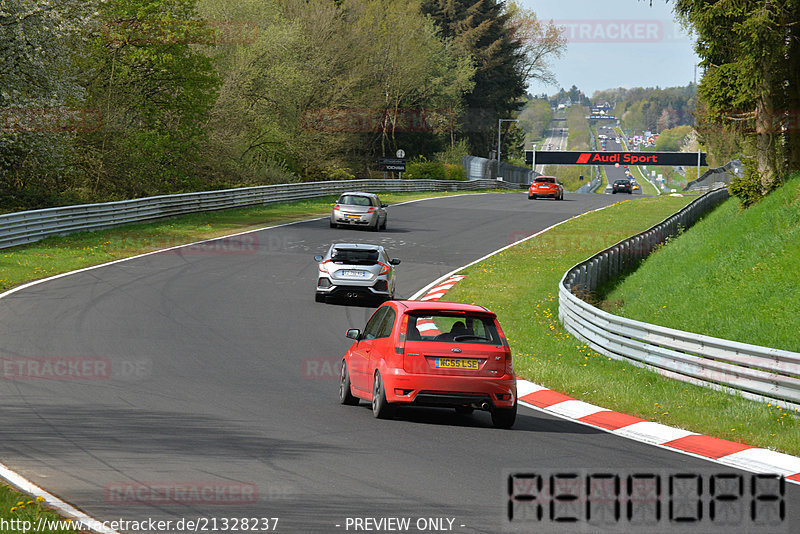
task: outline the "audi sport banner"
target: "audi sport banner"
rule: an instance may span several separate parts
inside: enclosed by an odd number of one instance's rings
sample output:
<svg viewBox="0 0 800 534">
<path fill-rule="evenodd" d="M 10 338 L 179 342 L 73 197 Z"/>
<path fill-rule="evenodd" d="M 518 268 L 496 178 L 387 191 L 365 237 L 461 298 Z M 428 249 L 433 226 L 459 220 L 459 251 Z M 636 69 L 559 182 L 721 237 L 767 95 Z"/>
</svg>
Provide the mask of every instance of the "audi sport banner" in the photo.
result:
<svg viewBox="0 0 800 534">
<path fill-rule="evenodd" d="M 696 166 L 698 162 L 698 153 L 662 152 L 602 152 L 550 151 L 536 151 L 536 164 L 579 165 L 651 165 L 674 166 Z M 525 158 L 528 165 L 533 165 L 533 151 L 525 151 Z M 701 153 L 700 166 L 707 166 L 706 153 Z"/>
</svg>

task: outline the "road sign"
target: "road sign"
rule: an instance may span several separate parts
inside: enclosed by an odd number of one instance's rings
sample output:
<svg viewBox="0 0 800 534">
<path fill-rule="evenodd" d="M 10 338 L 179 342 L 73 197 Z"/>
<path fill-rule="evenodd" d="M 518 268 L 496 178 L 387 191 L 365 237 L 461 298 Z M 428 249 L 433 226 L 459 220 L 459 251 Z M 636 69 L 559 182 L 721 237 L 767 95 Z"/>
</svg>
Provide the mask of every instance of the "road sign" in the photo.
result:
<svg viewBox="0 0 800 534">
<path fill-rule="evenodd" d="M 406 168 L 406 160 L 403 158 L 380 158 L 379 165 L 379 170 L 384 171 L 405 172 Z"/>
<path fill-rule="evenodd" d="M 536 151 L 536 164 L 579 165 L 651 165 L 674 166 L 693 166 L 698 164 L 698 153 L 664 152 L 586 152 Z M 525 151 L 526 164 L 530 165 L 533 161 L 533 151 Z M 707 166 L 706 154 L 701 153 L 700 166 Z"/>
<path fill-rule="evenodd" d="M 405 153 L 403 149 L 398 149 L 396 153 L 396 157 L 399 158 L 405 158 Z"/>
</svg>

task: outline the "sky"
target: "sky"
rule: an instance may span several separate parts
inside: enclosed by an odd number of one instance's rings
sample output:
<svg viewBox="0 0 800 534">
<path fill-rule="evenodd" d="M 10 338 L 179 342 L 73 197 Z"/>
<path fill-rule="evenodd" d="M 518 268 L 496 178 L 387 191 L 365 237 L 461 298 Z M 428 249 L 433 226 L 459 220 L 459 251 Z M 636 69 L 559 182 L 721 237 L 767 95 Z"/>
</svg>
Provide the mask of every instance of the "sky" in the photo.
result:
<svg viewBox="0 0 800 534">
<path fill-rule="evenodd" d="M 519 0 L 522 6 L 535 12 L 540 19 L 553 20 L 559 25 L 567 27 L 567 36 L 570 41 L 562 58 L 553 60 L 551 64 L 559 86 L 530 83 L 528 92 L 534 94 L 555 94 L 561 87 L 568 89 L 574 84 L 591 98 L 594 91 L 619 87 L 656 87 L 685 86 L 695 78 L 695 66 L 699 61 L 693 49 L 693 41 L 675 20 L 671 2 L 654 0 L 651 8 L 649 0 Z"/>
</svg>

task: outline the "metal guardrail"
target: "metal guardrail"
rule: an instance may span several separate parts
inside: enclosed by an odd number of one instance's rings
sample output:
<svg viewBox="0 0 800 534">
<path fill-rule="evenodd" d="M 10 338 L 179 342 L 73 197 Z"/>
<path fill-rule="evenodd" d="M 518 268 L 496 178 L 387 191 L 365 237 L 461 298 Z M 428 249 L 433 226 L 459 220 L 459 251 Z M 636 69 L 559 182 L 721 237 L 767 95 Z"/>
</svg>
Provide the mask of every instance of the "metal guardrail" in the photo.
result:
<svg viewBox="0 0 800 534">
<path fill-rule="evenodd" d="M 595 171 L 594 176 L 590 182 L 580 187 L 576 190 L 576 193 L 593 193 L 598 186 L 600 185 L 601 177 L 600 171 L 598 166 L 595 166 Z"/>
<path fill-rule="evenodd" d="M 461 163 L 465 167 L 468 180 L 485 179 L 496 179 L 498 175 L 497 170 L 497 161 L 485 158 L 467 155 L 462 158 Z M 519 184 L 527 187 L 539 173 L 525 167 L 521 167 L 510 164 L 506 162 L 500 162 L 500 177 L 506 182 Z"/>
<path fill-rule="evenodd" d="M 683 190 L 686 191 L 696 191 L 707 190 L 719 183 L 726 184 L 730 183 L 732 178 L 736 177 L 741 178 L 743 175 L 743 165 L 741 160 L 733 160 L 718 168 L 709 169 L 698 178 L 687 183 Z"/>
<path fill-rule="evenodd" d="M 339 194 L 348 190 L 358 190 L 371 192 L 460 191 L 501 188 L 506 189 L 518 189 L 520 185 L 493 180 L 453 181 L 380 179 L 376 180 L 352 180 L 273 185 L 150 197 L 123 201 L 52 208 L 0 215 L 0 249 L 37 241 L 52 235 L 63 235 L 80 231 L 92 231 L 122 225 L 149 221 L 183 214 L 313 198 Z"/>
<path fill-rule="evenodd" d="M 795 408 L 800 407 L 800 353 L 758 346 L 691 333 L 624 318 L 599 309 L 582 300 L 579 295 L 592 292 L 614 278 L 631 271 L 658 246 L 681 229 L 690 227 L 704 214 L 729 197 L 728 189 L 719 189 L 702 196 L 675 214 L 644 232 L 615 244 L 573 267 L 564 275 L 559 286 L 559 318 L 570 332 L 595 350 L 607 356 L 650 368 L 668 377 L 730 391 L 750 398 L 765 399 Z"/>
</svg>

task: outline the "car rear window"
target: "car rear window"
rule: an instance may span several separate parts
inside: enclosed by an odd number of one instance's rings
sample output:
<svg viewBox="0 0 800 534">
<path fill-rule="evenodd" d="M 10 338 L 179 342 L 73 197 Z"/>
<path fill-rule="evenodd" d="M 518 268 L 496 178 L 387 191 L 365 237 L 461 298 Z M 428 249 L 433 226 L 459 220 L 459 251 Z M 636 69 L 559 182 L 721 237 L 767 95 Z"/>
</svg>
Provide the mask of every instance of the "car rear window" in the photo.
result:
<svg viewBox="0 0 800 534">
<path fill-rule="evenodd" d="M 371 206 L 372 204 L 371 200 L 369 197 L 354 195 L 343 195 L 339 200 L 340 205 L 341 204 L 359 206 Z"/>
<path fill-rule="evenodd" d="M 537 183 L 556 183 L 556 179 L 551 177 L 539 177 L 535 179 L 536 184 Z"/>
<path fill-rule="evenodd" d="M 408 341 L 419 341 L 467 343 L 502 344 L 501 340 L 493 319 L 488 317 L 473 315 L 428 314 L 410 314 L 406 333 Z"/>
<path fill-rule="evenodd" d="M 627 180 L 618 180 L 614 183 L 618 184 L 623 185 L 628 185 L 630 182 Z"/>
<path fill-rule="evenodd" d="M 378 250 L 341 249 L 333 249 L 331 260 L 337 263 L 360 265 L 373 265 L 379 261 L 379 254 Z"/>
</svg>

